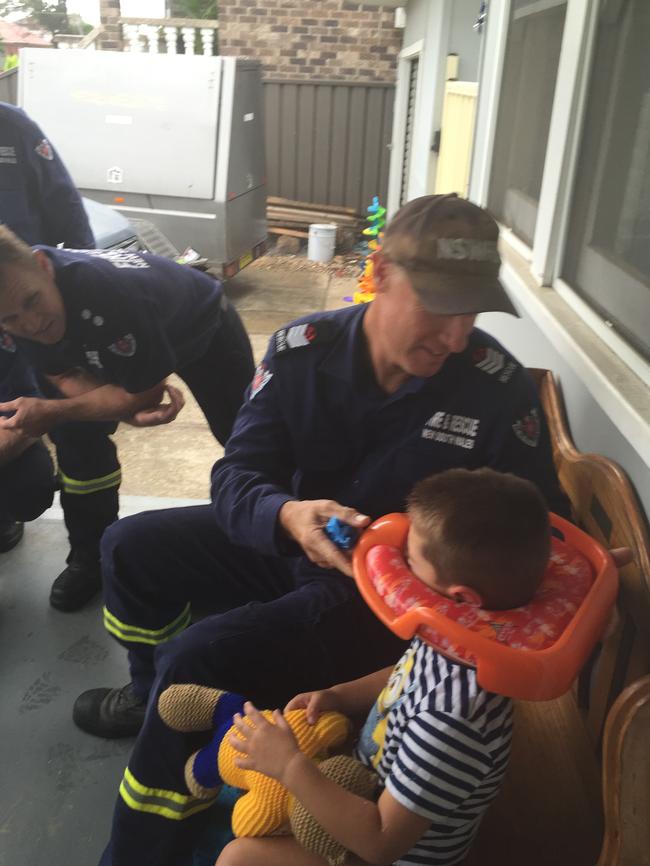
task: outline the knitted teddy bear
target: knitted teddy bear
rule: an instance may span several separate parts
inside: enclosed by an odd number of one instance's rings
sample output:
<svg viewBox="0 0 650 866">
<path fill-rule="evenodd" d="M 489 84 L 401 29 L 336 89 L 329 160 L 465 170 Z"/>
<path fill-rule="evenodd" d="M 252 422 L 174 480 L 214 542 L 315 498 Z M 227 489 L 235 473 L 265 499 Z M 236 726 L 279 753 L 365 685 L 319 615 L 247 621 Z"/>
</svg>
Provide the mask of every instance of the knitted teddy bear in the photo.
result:
<svg viewBox="0 0 650 866">
<path fill-rule="evenodd" d="M 290 821 L 292 833 L 305 848 L 325 858 L 334 866 L 341 866 L 348 852 L 326 833 L 278 781 L 258 772 L 238 768 L 234 762 L 238 754 L 228 739 L 228 734 L 235 729 L 231 722 L 234 714 L 243 712 L 244 698 L 236 694 L 196 685 L 172 685 L 159 696 L 158 708 L 161 719 L 172 729 L 186 733 L 213 729 L 214 733 L 210 742 L 188 759 L 185 769 L 185 779 L 190 792 L 200 798 L 213 798 L 224 783 L 247 792 L 236 801 L 232 818 L 232 829 L 235 836 L 262 836 L 282 832 L 282 826 Z M 286 712 L 285 717 L 303 753 L 318 761 L 347 740 L 351 723 L 337 712 L 324 712 L 313 726 L 307 723 L 303 709 Z M 320 770 L 352 792 L 373 800 L 377 786 L 377 775 L 349 756 L 339 755 L 319 763 Z M 263 715 L 272 722 L 272 711 L 263 711 Z"/>
</svg>

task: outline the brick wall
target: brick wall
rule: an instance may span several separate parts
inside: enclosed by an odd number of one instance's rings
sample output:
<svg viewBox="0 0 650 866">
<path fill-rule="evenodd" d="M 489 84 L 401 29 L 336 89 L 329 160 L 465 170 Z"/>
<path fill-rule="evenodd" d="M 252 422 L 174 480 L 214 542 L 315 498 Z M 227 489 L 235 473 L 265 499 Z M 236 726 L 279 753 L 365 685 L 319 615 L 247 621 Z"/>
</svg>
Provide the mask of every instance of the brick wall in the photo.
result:
<svg viewBox="0 0 650 866">
<path fill-rule="evenodd" d="M 105 31 L 98 37 L 98 48 L 104 50 L 123 51 L 123 46 L 121 28 L 117 22 L 121 15 L 120 6 L 120 0 L 100 0 L 100 19 Z"/>
<path fill-rule="evenodd" d="M 304 79 L 393 82 L 396 76 L 396 59 L 401 48 L 403 31 L 394 27 L 394 9 L 343 0 L 219 0 L 219 54 L 253 57 L 262 63 L 265 77 L 300 80 Z"/>
</svg>

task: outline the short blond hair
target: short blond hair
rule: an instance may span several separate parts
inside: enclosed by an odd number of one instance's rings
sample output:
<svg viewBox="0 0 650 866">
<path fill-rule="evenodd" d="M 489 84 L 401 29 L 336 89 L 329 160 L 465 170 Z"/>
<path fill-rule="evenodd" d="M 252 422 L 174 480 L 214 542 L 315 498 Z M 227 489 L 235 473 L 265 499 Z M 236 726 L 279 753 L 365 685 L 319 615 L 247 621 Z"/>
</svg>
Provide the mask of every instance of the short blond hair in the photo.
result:
<svg viewBox="0 0 650 866">
<path fill-rule="evenodd" d="M 30 267 L 34 267 L 36 263 L 34 257 L 31 247 L 19 238 L 9 227 L 4 224 L 0 224 L 0 270 L 8 265 L 22 265 Z"/>
<path fill-rule="evenodd" d="M 424 479 L 416 484 L 408 500 L 408 512 L 413 525 L 424 540 L 423 554 L 435 568 L 438 578 L 444 585 L 463 584 L 478 590 L 485 608 L 497 610 L 517 607 L 527 604 L 535 593 L 543 577 L 550 555 L 550 524 L 547 506 L 538 488 L 531 482 L 513 475 L 484 468 L 479 470 L 452 469 Z"/>
</svg>

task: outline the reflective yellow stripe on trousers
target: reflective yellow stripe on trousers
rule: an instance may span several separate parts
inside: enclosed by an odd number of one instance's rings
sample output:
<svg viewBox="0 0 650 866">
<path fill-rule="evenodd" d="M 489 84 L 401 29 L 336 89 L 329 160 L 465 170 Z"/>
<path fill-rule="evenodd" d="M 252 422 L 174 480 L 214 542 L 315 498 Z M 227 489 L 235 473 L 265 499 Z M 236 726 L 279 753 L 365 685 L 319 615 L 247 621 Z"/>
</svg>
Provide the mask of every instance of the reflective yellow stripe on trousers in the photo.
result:
<svg viewBox="0 0 650 866">
<path fill-rule="evenodd" d="M 108 632 L 120 639 L 129 642 L 142 643 L 152 645 L 157 645 L 171 639 L 181 632 L 189 625 L 191 617 L 191 608 L 189 602 L 184 608 L 180 615 L 167 625 L 159 629 L 147 629 L 127 624 L 122 622 L 110 612 L 106 606 L 103 608 L 104 618 L 104 625 Z"/>
<path fill-rule="evenodd" d="M 118 487 L 121 482 L 121 468 L 113 472 L 101 477 L 82 481 L 69 477 L 59 469 L 58 475 L 63 491 L 69 494 L 90 494 L 114 487 Z"/>
<path fill-rule="evenodd" d="M 182 820 L 208 808 L 214 803 L 216 797 L 206 800 L 164 789 L 146 787 L 138 781 L 127 767 L 120 788 L 120 795 L 128 807 L 134 810 L 151 813 L 172 820 Z"/>
</svg>

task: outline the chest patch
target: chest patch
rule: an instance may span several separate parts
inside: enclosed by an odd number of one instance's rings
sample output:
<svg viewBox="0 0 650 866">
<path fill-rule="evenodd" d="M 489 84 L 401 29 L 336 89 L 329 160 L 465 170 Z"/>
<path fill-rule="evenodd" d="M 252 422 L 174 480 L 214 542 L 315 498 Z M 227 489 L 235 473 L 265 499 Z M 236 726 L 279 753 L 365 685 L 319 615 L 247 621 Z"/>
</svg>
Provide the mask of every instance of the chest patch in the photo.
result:
<svg viewBox="0 0 650 866">
<path fill-rule="evenodd" d="M 14 165 L 17 164 L 16 152 L 14 146 L 6 146 L 0 145 L 0 164 L 10 164 Z"/>
<path fill-rule="evenodd" d="M 137 345 L 134 337 L 132 334 L 128 333 L 108 346 L 109 351 L 119 356 L 126 357 L 131 357 L 135 354 Z"/>
<path fill-rule="evenodd" d="M 480 424 L 480 419 L 440 411 L 433 414 L 426 422 L 422 430 L 421 437 L 437 443 L 449 445 L 470 450 L 474 448 Z"/>
</svg>

